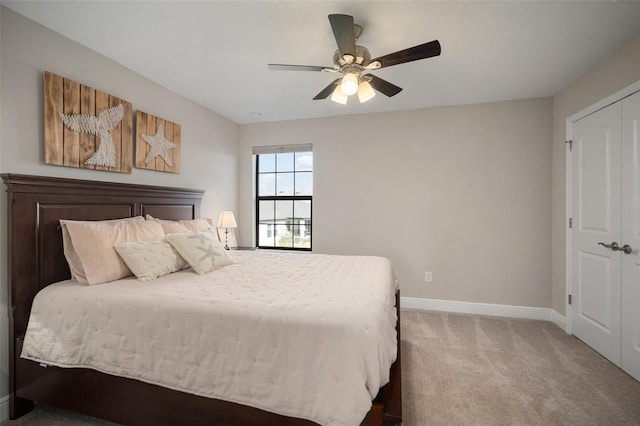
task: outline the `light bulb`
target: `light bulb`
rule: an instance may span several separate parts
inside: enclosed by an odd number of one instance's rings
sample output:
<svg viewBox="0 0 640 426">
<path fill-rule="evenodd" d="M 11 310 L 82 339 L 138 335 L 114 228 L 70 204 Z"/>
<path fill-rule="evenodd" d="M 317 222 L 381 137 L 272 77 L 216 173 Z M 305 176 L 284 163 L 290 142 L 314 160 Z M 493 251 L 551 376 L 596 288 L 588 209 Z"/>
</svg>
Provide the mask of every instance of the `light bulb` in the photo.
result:
<svg viewBox="0 0 640 426">
<path fill-rule="evenodd" d="M 355 94 L 358 90 L 358 78 L 355 74 L 351 73 L 347 73 L 343 78 L 340 85 L 343 93 L 348 96 Z"/>
<path fill-rule="evenodd" d="M 368 82 L 364 81 L 359 85 L 358 90 L 358 96 L 360 103 L 363 103 L 369 100 L 375 96 L 375 92 L 371 85 Z"/>
<path fill-rule="evenodd" d="M 331 100 L 337 103 L 339 103 L 345 105 L 347 102 L 348 96 L 342 92 L 341 87 L 340 85 L 337 85 L 331 97 Z"/>
</svg>

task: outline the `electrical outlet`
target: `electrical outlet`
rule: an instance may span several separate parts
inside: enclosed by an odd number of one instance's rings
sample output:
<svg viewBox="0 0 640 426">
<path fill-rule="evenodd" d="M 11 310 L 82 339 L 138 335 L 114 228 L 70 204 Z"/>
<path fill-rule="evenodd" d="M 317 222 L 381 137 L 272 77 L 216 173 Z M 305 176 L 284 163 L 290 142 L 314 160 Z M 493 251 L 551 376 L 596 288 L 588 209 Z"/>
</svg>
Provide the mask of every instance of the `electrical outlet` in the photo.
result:
<svg viewBox="0 0 640 426">
<path fill-rule="evenodd" d="M 432 272 L 428 271 L 426 271 L 425 274 L 425 282 L 427 283 L 431 283 L 432 281 Z"/>
</svg>

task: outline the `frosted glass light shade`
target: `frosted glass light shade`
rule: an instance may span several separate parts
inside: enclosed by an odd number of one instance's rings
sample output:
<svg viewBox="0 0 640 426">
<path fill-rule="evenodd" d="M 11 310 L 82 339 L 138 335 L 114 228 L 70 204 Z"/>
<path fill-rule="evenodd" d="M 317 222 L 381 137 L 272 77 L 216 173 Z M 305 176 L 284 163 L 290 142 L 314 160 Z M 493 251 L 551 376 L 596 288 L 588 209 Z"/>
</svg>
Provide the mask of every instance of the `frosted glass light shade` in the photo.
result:
<svg viewBox="0 0 640 426">
<path fill-rule="evenodd" d="M 358 90 L 358 78 L 354 73 L 348 73 L 343 77 L 340 85 L 343 93 L 348 96 L 355 94 Z"/>
<path fill-rule="evenodd" d="M 233 212 L 229 211 L 224 211 L 220 213 L 217 226 L 220 228 L 237 228 L 237 225 Z"/>
<path fill-rule="evenodd" d="M 360 103 L 363 103 L 369 100 L 375 96 L 375 92 L 374 90 L 369 83 L 365 81 L 365 82 L 360 83 L 359 87 L 358 88 L 358 96 Z"/>
<path fill-rule="evenodd" d="M 331 100 L 337 103 L 343 104 L 343 105 L 347 103 L 348 96 L 342 92 L 341 87 L 342 86 L 338 85 L 337 86 L 333 93 L 331 97 Z"/>
</svg>

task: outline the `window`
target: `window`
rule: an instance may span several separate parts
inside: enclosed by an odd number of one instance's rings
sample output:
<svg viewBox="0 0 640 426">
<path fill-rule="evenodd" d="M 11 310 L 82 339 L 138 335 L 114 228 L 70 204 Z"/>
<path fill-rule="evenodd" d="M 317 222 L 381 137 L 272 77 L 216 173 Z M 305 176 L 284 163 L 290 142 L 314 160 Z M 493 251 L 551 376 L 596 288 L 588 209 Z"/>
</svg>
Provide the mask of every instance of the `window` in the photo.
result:
<svg viewBox="0 0 640 426">
<path fill-rule="evenodd" d="M 311 250 L 312 222 L 313 168 L 313 155 L 310 144 L 299 146 L 253 148 L 256 154 L 256 186 L 257 190 L 256 211 L 256 224 L 257 246 L 261 248 L 271 248 L 301 250 Z"/>
</svg>

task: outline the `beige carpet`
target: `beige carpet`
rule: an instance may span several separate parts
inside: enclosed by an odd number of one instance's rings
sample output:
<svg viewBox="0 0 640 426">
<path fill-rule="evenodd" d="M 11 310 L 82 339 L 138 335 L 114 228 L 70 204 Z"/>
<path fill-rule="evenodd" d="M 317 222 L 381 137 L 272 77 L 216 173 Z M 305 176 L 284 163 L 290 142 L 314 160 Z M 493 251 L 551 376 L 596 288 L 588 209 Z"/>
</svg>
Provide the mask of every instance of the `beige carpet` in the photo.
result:
<svg viewBox="0 0 640 426">
<path fill-rule="evenodd" d="M 640 425 L 640 383 L 628 375 L 573 336 L 568 335 L 554 324 L 548 322 L 422 311 L 402 311 L 403 389 L 403 412 L 406 426 L 431 425 Z"/>
<path fill-rule="evenodd" d="M 403 402 L 405 426 L 456 425 L 640 425 L 640 384 L 573 336 L 569 336 L 553 324 L 546 322 L 423 311 L 403 310 L 402 346 L 403 354 Z M 18 420 L 5 423 L 10 426 L 27 425 L 41 426 L 112 425 L 110 423 L 45 406 L 38 406 L 34 411 Z"/>
</svg>

